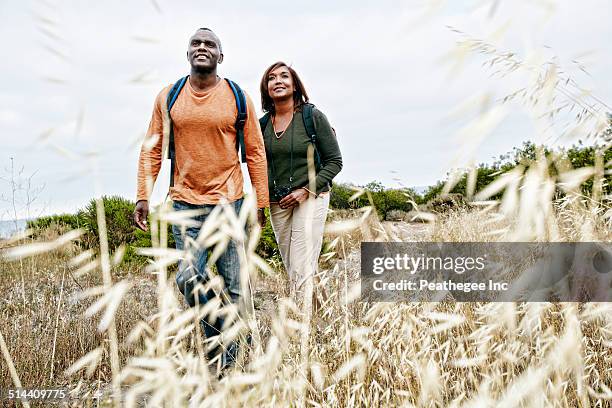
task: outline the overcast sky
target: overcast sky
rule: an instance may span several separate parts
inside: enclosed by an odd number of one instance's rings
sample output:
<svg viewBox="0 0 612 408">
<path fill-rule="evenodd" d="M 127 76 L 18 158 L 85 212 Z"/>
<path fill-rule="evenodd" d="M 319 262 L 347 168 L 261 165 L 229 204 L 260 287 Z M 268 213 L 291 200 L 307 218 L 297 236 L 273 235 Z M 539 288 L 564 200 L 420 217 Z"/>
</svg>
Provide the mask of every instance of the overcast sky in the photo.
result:
<svg viewBox="0 0 612 408">
<path fill-rule="evenodd" d="M 197 27 L 211 27 L 221 38 L 225 59 L 218 73 L 238 82 L 260 108 L 259 81 L 265 68 L 279 59 L 288 62 L 300 73 L 313 102 L 326 114 L 336 130 L 345 165 L 337 180 L 363 184 L 377 179 L 390 187 L 430 185 L 445 176 L 462 145 L 456 134 L 470 119 L 448 114 L 468 98 L 487 93 L 499 99 L 521 80 L 489 78 L 491 72 L 481 66 L 481 60 L 468 56 L 460 70 L 454 69 L 455 60 L 448 57 L 460 37 L 447 27 L 451 26 L 477 38 L 492 38 L 501 49 L 515 52 L 522 59 L 541 51 L 545 59 L 555 54 L 576 80 L 610 105 L 612 101 L 612 82 L 604 74 L 611 72 L 612 13 L 607 0 L 565 1 L 501 0 L 492 13 L 489 1 L 363 1 L 178 1 L 160 0 L 104 1 L 0 1 L 0 34 L 3 56 L 0 95 L 0 129 L 2 141 L 0 176 L 7 179 L 11 156 L 17 168 L 23 166 L 25 176 L 35 173 L 32 186 L 45 185 L 31 211 L 35 213 L 73 212 L 97 194 L 118 194 L 134 200 L 138 151 L 151 115 L 154 98 L 161 88 L 189 72 L 185 54 L 188 39 Z M 518 106 L 510 106 L 499 126 L 483 142 L 470 149 L 476 162 L 489 161 L 535 135 L 529 116 Z M 11 186 L 0 179 L 0 220 L 11 219 Z M 168 186 L 167 162 L 155 188 L 153 203 L 163 200 Z M 587 66 L 589 76 L 578 69 L 573 59 Z M 431 13 L 431 4 L 441 5 Z M 504 26 L 499 36 L 490 36 Z"/>
</svg>

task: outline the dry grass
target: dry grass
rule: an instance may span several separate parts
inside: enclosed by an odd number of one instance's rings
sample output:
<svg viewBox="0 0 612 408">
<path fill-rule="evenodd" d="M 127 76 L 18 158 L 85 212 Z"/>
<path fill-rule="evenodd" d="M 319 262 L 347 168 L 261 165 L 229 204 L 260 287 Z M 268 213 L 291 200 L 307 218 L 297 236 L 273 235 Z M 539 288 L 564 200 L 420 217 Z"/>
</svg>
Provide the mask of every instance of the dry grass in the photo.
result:
<svg viewBox="0 0 612 408">
<path fill-rule="evenodd" d="M 518 220 L 492 213 L 490 209 L 480 209 L 474 208 L 448 212 L 438 217 L 437 221 L 433 223 L 430 234 L 424 239 L 439 242 L 485 242 L 510 241 L 511 233 Z M 575 207 L 568 198 L 556 202 L 555 216 L 551 223 L 551 229 L 557 231 L 556 239 L 547 241 L 564 242 L 584 242 L 597 241 L 608 242 L 612 241 L 612 217 L 605 212 L 611 207 L 601 206 L 590 207 L 582 205 Z"/>
<path fill-rule="evenodd" d="M 216 370 L 203 358 L 206 347 L 194 323 L 210 309 L 186 309 L 167 270 L 180 255 L 159 245 L 149 251 L 153 262 L 142 271 L 122 271 L 113 266 L 120 259 L 113 255 L 81 254 L 72 241 L 79 232 L 49 231 L 43 242 L 22 241 L 4 245 L 0 287 L 5 293 L 0 331 L 8 340 L 7 367 L 2 366 L 3 387 L 17 382 L 8 374 L 8 366 L 13 363 L 22 386 L 70 384 L 77 399 L 74 405 L 93 404 L 92 393 L 97 386 L 107 402 L 134 405 L 144 397 L 154 406 L 181 406 L 191 403 L 197 406 L 510 406 L 608 406 L 612 396 L 608 385 L 612 339 L 612 308 L 609 304 L 535 303 L 430 303 L 374 304 L 358 302 L 359 244 L 363 241 L 610 241 L 610 207 L 603 201 L 590 200 L 568 188 L 562 201 L 551 201 L 550 188 L 560 184 L 536 165 L 515 180 L 509 177 L 500 203 L 483 202 L 496 190 L 488 187 L 476 195 L 471 209 L 451 212 L 445 215 L 418 214 L 431 224 L 380 223 L 370 208 L 332 218 L 326 230 L 330 243 L 314 293 L 327 292 L 327 298 L 311 319 L 308 306 L 298 307 L 286 295 L 284 276 L 275 273 L 254 254 L 255 236 L 246 237 L 242 225 L 254 216 L 252 199 L 247 201 L 239 218 L 223 211 L 210 218 L 197 242 L 207 245 L 222 244 L 230 238 L 248 242 L 243 272 L 252 278 L 257 309 L 254 314 L 242 313 L 224 333 L 230 337 L 218 339 L 222 344 L 250 330 L 254 340 L 247 356 L 219 382 Z M 154 233 L 167 231 L 164 222 L 185 223 L 184 214 L 165 213 L 163 207 L 152 226 Z M 235 317 L 235 310 L 228 306 L 221 311 Z"/>
<path fill-rule="evenodd" d="M 299 308 L 286 297 L 285 281 L 253 253 L 255 237 L 245 238 L 243 224 L 254 219 L 253 202 L 245 202 L 240 219 L 224 212 L 210 219 L 198 243 L 223 245 L 230 238 L 249 243 L 242 273 L 251 277 L 255 290 L 255 314 L 242 313 L 224 332 L 223 343 L 248 331 L 253 334 L 253 345 L 236 369 L 225 373 L 221 380 L 203 357 L 205 350 L 196 322 L 208 309 L 186 309 L 167 269 L 182 255 L 164 248 L 166 222 L 185 223 L 179 215 L 160 212 L 151 227 L 158 240 L 150 253 L 152 264 L 144 270 L 127 271 L 116 268 L 118 257 L 108 253 L 104 224 L 99 216 L 101 254 L 84 257 L 71 242 L 79 233 L 50 232 L 39 244 L 23 239 L 0 247 L 0 307 L 0 333 L 6 344 L 0 367 L 0 389 L 17 384 L 27 387 L 67 385 L 74 389 L 74 406 L 135 406 L 145 397 L 149 406 L 274 406 L 537 407 L 611 407 L 612 307 L 609 303 L 431 303 L 371 304 L 358 301 L 359 245 L 360 241 L 611 241 L 611 211 L 599 188 L 591 198 L 578 195 L 578 186 L 590 177 L 597 186 L 612 164 L 600 161 L 592 168 L 573 171 L 559 157 L 551 164 L 542 156 L 529 169 L 519 168 L 502 176 L 482 191 L 467 191 L 473 209 L 437 217 L 430 214 L 418 214 L 432 223 L 426 228 L 411 228 L 402 223 L 379 223 L 366 208 L 355 215 L 338 214 L 327 230 L 331 243 L 314 293 L 327 292 L 328 298 L 310 320 L 308 307 Z M 478 53 L 499 77 L 524 76 L 523 86 L 497 103 L 487 94 L 478 105 L 479 115 L 458 134 L 464 145 L 459 155 L 475 151 L 508 113 L 506 102 L 517 101 L 532 112 L 540 140 L 545 140 L 557 117 L 577 116 L 562 135 L 585 134 L 594 139 L 606 124 L 604 112 L 608 107 L 567 75 L 554 58 L 539 65 L 521 59 L 514 52 L 502 51 L 490 43 L 462 35 L 457 47 L 458 67 L 469 53 Z M 561 190 L 568 198 L 562 202 L 553 202 L 554 191 Z M 556 179 L 544 171 L 552 165 L 560 172 Z M 486 201 L 499 192 L 505 192 L 499 203 Z M 451 177 L 444 190 L 449 191 L 458 178 Z M 232 307 L 224 307 L 221 312 L 236 317 Z M 92 397 L 96 387 L 104 395 L 99 400 Z"/>
<path fill-rule="evenodd" d="M 77 277 L 77 268 L 69 267 L 69 262 L 78 252 L 77 246 L 68 246 L 59 251 L 50 252 L 15 262 L 0 259 L 0 289 L 3 294 L 0 304 L 0 332 L 5 336 L 9 350 L 24 387 L 36 387 L 68 384 L 71 380 L 63 375 L 66 369 L 83 355 L 105 342 L 104 334 L 97 331 L 95 322 L 84 317 L 85 311 L 92 302 L 81 298 L 83 291 L 101 284 L 100 270 L 96 269 Z M 155 307 L 155 281 L 138 270 L 116 270 L 116 275 L 130 281 L 134 280 L 138 283 L 125 298 L 115 317 L 120 338 L 125 338 L 134 323 L 135 318 L 146 319 Z M 93 377 L 103 382 L 108 382 L 112 375 L 104 363 Z M 10 383 L 6 365 L 1 365 L 0 376 L 3 380 L 2 388 L 8 387 Z M 122 347 L 121 356 L 124 361 L 137 350 L 137 346 Z M 57 231 L 47 231 L 46 238 L 58 238 Z M 23 287 L 20 277 L 23 273 L 25 277 Z"/>
<path fill-rule="evenodd" d="M 335 247 L 339 259 L 321 273 L 321 285 L 327 289 L 328 300 L 310 323 L 284 294 L 284 277 L 260 275 L 256 288 L 256 330 L 262 343 L 256 343 L 244 368 L 230 373 L 219 383 L 198 356 L 197 337 L 192 318 L 186 315 L 178 291 L 172 287 L 164 300 L 167 316 L 161 319 L 158 286 L 147 271 L 123 271 L 123 280 L 132 284 L 114 314 L 118 343 L 122 400 L 127 403 L 129 391 L 140 390 L 154 406 L 184 406 L 191 397 L 204 406 L 309 406 L 608 406 L 612 324 L 609 304 L 559 304 L 537 303 L 513 304 L 439 303 L 377 304 L 358 303 L 355 287 L 359 267 L 358 244 L 364 235 L 389 240 L 389 234 L 400 235 L 401 223 L 380 223 L 367 217 L 338 233 Z M 93 301 L 76 295 L 101 284 L 99 268 L 77 278 L 68 263 L 78 252 L 71 246 L 18 261 L 3 261 L 0 288 L 3 292 L 0 326 L 23 386 L 36 386 L 80 383 L 76 405 L 93 404 L 92 396 L 97 387 L 107 396 L 111 395 L 112 375 L 109 360 L 109 341 L 106 333 L 97 331 L 98 317 L 87 318 L 82 315 Z M 508 226 L 502 221 L 486 223 L 476 211 L 459 211 L 439 218 L 427 231 L 419 230 L 422 240 L 449 241 L 478 240 Z M 578 214 L 562 208 L 557 213 L 558 224 L 566 224 L 567 238 L 581 237 L 572 232 L 588 217 L 595 226 L 606 221 L 601 212 Z M 85 367 L 68 377 L 64 370 L 88 352 L 100 349 L 102 354 L 90 377 L 85 376 Z M 305 359 L 302 355 L 301 337 L 307 323 L 311 330 Z M 11 384 L 5 364 L 0 367 L 3 389 Z M 26 271 L 25 302 L 18 276 Z M 602 238 L 609 238 L 609 231 L 600 230 Z"/>
</svg>

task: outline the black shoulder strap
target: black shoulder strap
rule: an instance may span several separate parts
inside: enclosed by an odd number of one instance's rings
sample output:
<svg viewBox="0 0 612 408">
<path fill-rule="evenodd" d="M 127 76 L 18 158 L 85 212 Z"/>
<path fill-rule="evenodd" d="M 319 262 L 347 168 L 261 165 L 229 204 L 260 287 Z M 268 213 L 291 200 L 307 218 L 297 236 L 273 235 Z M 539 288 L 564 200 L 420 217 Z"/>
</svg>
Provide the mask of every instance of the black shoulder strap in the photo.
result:
<svg viewBox="0 0 612 408">
<path fill-rule="evenodd" d="M 315 157 L 315 166 L 318 172 L 321 166 L 321 162 L 319 153 L 317 147 L 317 138 L 316 131 L 313 118 L 313 113 L 314 105 L 309 103 L 302 104 L 302 117 L 305 129 L 315 150 L 314 149 Z"/>
<path fill-rule="evenodd" d="M 262 135 L 265 130 L 270 119 L 270 115 L 269 113 L 265 113 L 264 116 L 263 116 L 259 119 L 260 127 L 262 133 Z"/>
<path fill-rule="evenodd" d="M 302 105 L 302 117 L 305 128 L 307 133 L 310 138 L 312 143 L 316 145 L 316 132 L 313 119 L 313 111 L 314 105 L 307 103 Z"/>
<path fill-rule="evenodd" d="M 247 109 L 246 98 L 241 88 L 234 82 L 226 78 L 226 80 L 230 86 L 233 92 L 235 97 L 238 114 L 236 119 L 235 126 L 237 134 L 237 149 L 239 149 L 241 153 L 241 160 L 244 164 L 246 161 L 246 151 L 244 137 L 244 128 L 247 118 Z"/>
<path fill-rule="evenodd" d="M 169 92 L 166 100 L 167 110 L 170 122 L 169 127 L 169 136 L 168 153 L 168 157 L 171 161 L 170 178 L 170 187 L 174 186 L 175 155 L 174 134 L 171 114 L 171 110 L 177 98 L 184 86 L 189 76 L 186 76 L 177 80 Z"/>
<path fill-rule="evenodd" d="M 265 135 L 264 133 L 271 116 L 269 112 L 266 112 L 259 120 L 262 136 L 265 142 Z M 271 157 L 268 151 L 268 143 L 265 143 L 264 144 L 266 152 L 266 156 L 268 161 L 271 161 Z M 272 131 L 273 131 L 274 134 L 274 128 Z"/>
</svg>

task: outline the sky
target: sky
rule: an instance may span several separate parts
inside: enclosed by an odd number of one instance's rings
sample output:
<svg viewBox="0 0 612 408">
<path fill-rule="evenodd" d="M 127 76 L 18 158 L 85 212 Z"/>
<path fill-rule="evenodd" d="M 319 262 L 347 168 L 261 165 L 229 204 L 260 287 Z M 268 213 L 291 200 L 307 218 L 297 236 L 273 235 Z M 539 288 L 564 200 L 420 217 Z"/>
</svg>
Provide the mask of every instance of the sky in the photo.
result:
<svg viewBox="0 0 612 408">
<path fill-rule="evenodd" d="M 520 86 L 525 77 L 496 78 L 477 55 L 465 54 L 462 64 L 457 64 L 456 42 L 462 37 L 455 30 L 496 43 L 499 50 L 513 51 L 521 59 L 554 57 L 576 81 L 610 106 L 612 102 L 612 84 L 604 74 L 611 71 L 612 12 L 607 1 L 495 0 L 318 1 L 301 2 L 259 1 L 113 0 L 105 1 L 0 1 L 0 33 L 3 55 L 0 95 L 0 221 L 17 217 L 75 211 L 95 196 L 115 194 L 135 199 L 137 157 L 151 114 L 154 98 L 164 86 L 187 74 L 186 43 L 197 27 L 211 27 L 222 41 L 225 58 L 218 73 L 239 83 L 260 109 L 259 81 L 266 67 L 279 59 L 292 65 L 300 75 L 314 104 L 326 114 L 336 131 L 345 166 L 335 181 L 362 185 L 377 180 L 390 187 L 430 185 L 443 178 L 452 167 L 490 161 L 535 136 L 534 118 L 518 104 L 504 107 L 486 138 L 472 137 L 465 129 L 481 106 L 473 100 L 496 100 Z M 151 200 L 153 204 L 161 202 L 167 193 L 169 163 L 164 164 Z M 21 187 L 14 194 L 11 182 L 11 162 Z M 36 200 L 26 207 L 27 180 Z M 467 111 L 456 114 L 457 106 L 467 106 Z"/>
</svg>

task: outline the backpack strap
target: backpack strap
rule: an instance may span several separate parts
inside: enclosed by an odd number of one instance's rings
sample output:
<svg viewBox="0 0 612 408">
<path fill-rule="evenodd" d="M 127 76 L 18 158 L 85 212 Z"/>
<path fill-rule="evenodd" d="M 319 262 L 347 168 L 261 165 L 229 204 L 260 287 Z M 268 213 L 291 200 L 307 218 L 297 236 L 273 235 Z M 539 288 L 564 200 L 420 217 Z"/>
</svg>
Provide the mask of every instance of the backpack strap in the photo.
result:
<svg viewBox="0 0 612 408">
<path fill-rule="evenodd" d="M 269 113 L 265 113 L 259 120 L 261 132 L 263 133 L 270 119 L 270 115 Z"/>
<path fill-rule="evenodd" d="M 271 117 L 270 112 L 266 112 L 259 120 L 262 136 L 265 142 L 265 139 L 264 132 Z M 264 142 L 266 152 L 266 156 L 269 161 L 270 159 L 268 152 L 268 145 Z"/>
<path fill-rule="evenodd" d="M 188 78 L 188 76 L 187 76 L 180 78 L 174 85 L 168 94 L 167 99 L 167 106 L 168 112 L 170 112 L 178 96 L 185 84 Z"/>
<path fill-rule="evenodd" d="M 236 148 L 241 151 L 241 161 L 246 163 L 246 152 L 244 138 L 244 128 L 247 117 L 247 107 L 245 94 L 236 83 L 226 78 L 226 80 L 230 86 L 235 97 L 238 114 L 235 124 L 237 135 Z M 170 187 L 174 187 L 175 153 L 174 133 L 171 114 L 171 110 L 187 80 L 188 75 L 179 79 L 173 86 L 169 92 L 166 100 L 168 115 L 170 120 L 169 133 L 168 157 L 171 161 L 170 178 Z"/>
<path fill-rule="evenodd" d="M 309 103 L 302 104 L 302 117 L 305 129 L 315 150 L 314 149 L 315 157 L 315 167 L 318 172 L 321 166 L 321 162 L 319 154 L 317 147 L 317 138 L 316 131 L 313 118 L 313 113 L 314 105 Z"/>
<path fill-rule="evenodd" d="M 169 127 L 169 134 L 168 157 L 171 161 L 170 178 L 170 187 L 174 186 L 175 155 L 174 135 L 171 113 L 171 110 L 177 98 L 184 86 L 189 76 L 185 76 L 177 81 L 171 89 L 167 96 L 167 109 L 170 122 Z"/>
<path fill-rule="evenodd" d="M 226 80 L 230 86 L 235 97 L 238 114 L 236 120 L 235 125 L 237 136 L 237 140 L 236 144 L 237 149 L 241 151 L 241 162 L 244 163 L 246 162 L 246 151 L 244 137 L 244 129 L 247 118 L 247 109 L 246 98 L 243 91 L 241 89 L 236 83 L 226 78 Z"/>
</svg>

